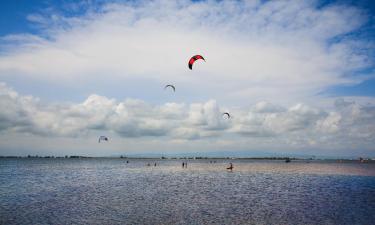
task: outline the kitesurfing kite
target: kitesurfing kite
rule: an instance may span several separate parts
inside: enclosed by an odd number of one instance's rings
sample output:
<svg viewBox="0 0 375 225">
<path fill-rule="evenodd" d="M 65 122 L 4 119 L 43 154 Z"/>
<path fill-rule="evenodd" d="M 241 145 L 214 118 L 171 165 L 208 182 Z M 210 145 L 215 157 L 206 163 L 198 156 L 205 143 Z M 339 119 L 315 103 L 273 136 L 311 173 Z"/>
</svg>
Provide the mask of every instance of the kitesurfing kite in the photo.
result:
<svg viewBox="0 0 375 225">
<path fill-rule="evenodd" d="M 172 85 L 169 84 L 165 86 L 164 89 L 167 89 L 168 87 L 172 88 L 175 93 L 175 87 Z"/>
<path fill-rule="evenodd" d="M 191 71 L 192 69 L 192 67 L 195 61 L 199 59 L 201 59 L 205 61 L 206 60 L 202 57 L 204 56 L 198 55 L 196 55 L 192 57 L 191 58 L 188 63 L 188 66 Z"/>
<path fill-rule="evenodd" d="M 105 136 L 100 136 L 98 142 L 100 143 L 102 141 L 108 141 L 108 138 Z"/>
<path fill-rule="evenodd" d="M 231 118 L 230 114 L 228 112 L 224 112 L 222 115 L 224 118 L 229 119 Z"/>
</svg>

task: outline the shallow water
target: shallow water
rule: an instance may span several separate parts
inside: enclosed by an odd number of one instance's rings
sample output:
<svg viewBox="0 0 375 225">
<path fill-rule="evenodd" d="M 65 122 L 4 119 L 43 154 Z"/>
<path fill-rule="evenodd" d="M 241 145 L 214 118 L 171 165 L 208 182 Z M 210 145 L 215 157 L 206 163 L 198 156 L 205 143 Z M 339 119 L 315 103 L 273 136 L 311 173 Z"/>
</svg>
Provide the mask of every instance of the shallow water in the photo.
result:
<svg viewBox="0 0 375 225">
<path fill-rule="evenodd" d="M 180 160 L 132 160 L 127 164 L 125 159 L 0 159 L 0 224 L 268 224 L 365 224 L 375 224 L 375 163 L 296 162 L 286 163 L 280 161 L 244 160 L 231 160 L 235 167 L 233 172 L 227 172 L 225 168 L 229 161 L 224 160 L 211 163 L 207 160 L 192 160 L 188 162 L 188 169 L 182 169 Z M 155 162 L 159 165 L 149 167 L 145 164 Z"/>
</svg>

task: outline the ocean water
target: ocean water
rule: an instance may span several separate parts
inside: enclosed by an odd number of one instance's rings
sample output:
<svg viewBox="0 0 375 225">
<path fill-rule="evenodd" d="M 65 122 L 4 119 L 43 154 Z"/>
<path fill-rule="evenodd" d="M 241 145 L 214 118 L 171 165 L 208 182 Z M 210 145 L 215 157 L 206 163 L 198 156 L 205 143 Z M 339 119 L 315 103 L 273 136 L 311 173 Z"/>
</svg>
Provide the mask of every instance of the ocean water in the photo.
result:
<svg viewBox="0 0 375 225">
<path fill-rule="evenodd" d="M 245 160 L 231 160 L 234 164 L 233 172 L 225 171 L 229 161 L 225 160 L 210 164 L 210 160 L 188 160 L 188 168 L 182 169 L 181 160 L 130 160 L 128 164 L 125 159 L 0 159 L 0 224 L 216 224 L 323 224 L 354 225 L 359 224 L 368 225 L 375 224 L 375 163 L 297 162 L 286 163 L 281 161 Z M 153 166 L 145 166 L 149 162 Z"/>
</svg>

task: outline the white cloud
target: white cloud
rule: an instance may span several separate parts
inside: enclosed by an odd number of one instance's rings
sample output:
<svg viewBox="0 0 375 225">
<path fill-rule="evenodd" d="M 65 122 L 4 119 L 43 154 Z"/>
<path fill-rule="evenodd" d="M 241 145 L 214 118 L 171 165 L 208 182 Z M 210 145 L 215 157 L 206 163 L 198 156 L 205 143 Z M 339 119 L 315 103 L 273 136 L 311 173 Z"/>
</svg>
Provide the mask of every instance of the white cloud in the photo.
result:
<svg viewBox="0 0 375 225">
<path fill-rule="evenodd" d="M 35 98 L 28 96 L 23 96 L 14 91 L 1 82 L 0 91 L 0 104 L 4 109 L 0 114 L 1 121 L 0 126 L 2 131 L 11 131 L 31 133 L 35 135 L 56 136 L 68 136 L 75 137 L 88 135 L 90 131 L 100 130 L 101 131 L 112 131 L 123 137 L 128 138 L 151 136 L 167 136 L 176 129 L 177 133 L 173 136 L 184 138 L 186 133 L 190 137 L 195 137 L 207 136 L 215 131 L 225 129 L 228 123 L 222 120 L 220 109 L 215 101 L 211 100 L 206 103 L 200 104 L 197 103 L 190 106 L 184 104 L 172 103 L 168 103 L 161 105 L 152 105 L 140 100 L 132 99 L 127 99 L 121 102 L 94 94 L 89 96 L 83 103 L 75 104 L 71 103 L 59 104 L 42 104 Z"/>
<path fill-rule="evenodd" d="M 0 106 L 4 109 L 0 111 L 0 132 L 4 135 L 10 134 L 21 136 L 25 134 L 35 137 L 63 137 L 85 139 L 95 138 L 99 134 L 107 134 L 113 139 L 130 139 L 137 141 L 140 137 L 144 143 L 144 138 L 150 137 L 161 138 L 167 143 L 179 143 L 183 146 L 188 144 L 184 141 L 197 141 L 212 140 L 212 147 L 219 147 L 221 143 L 236 145 L 241 142 L 248 141 L 253 144 L 252 149 L 260 146 L 273 149 L 281 146 L 304 149 L 308 147 L 323 148 L 337 148 L 361 146 L 367 149 L 375 144 L 375 107 L 371 105 L 362 106 L 354 102 L 349 102 L 342 99 L 336 100 L 335 111 L 327 111 L 302 104 L 296 104 L 288 108 L 269 103 L 260 102 L 247 109 L 228 110 L 234 115 L 230 120 L 222 117 L 223 110 L 214 99 L 203 103 L 194 103 L 190 104 L 178 103 L 167 103 L 160 105 L 153 105 L 141 100 L 129 99 L 120 102 L 116 100 L 93 94 L 81 103 L 66 103 L 62 104 L 44 103 L 34 97 L 20 95 L 3 83 L 0 83 Z M 153 142 L 153 139 L 149 139 L 145 142 Z"/>
<path fill-rule="evenodd" d="M 224 119 L 223 121 L 222 113 L 223 113 L 219 108 L 215 100 L 209 100 L 209 101 L 203 104 L 193 104 L 191 105 L 189 115 L 188 122 L 194 125 L 198 125 L 207 130 L 221 130 L 225 129 L 228 125 L 228 124 Z"/>
<path fill-rule="evenodd" d="M 228 103 L 256 102 L 264 100 L 288 104 L 305 101 L 330 86 L 346 83 L 358 83 L 362 78 L 346 76 L 354 70 L 363 69 L 371 65 L 365 50 L 369 46 L 359 40 L 341 39 L 337 38 L 357 29 L 367 20 L 357 8 L 333 5 L 317 9 L 316 1 L 274 1 L 264 2 L 254 1 L 223 2 L 209 1 L 200 2 L 180 1 L 147 1 L 134 3 L 112 4 L 105 4 L 98 10 L 89 9 L 84 16 L 68 17 L 49 11 L 47 15 L 33 14 L 28 17 L 33 23 L 42 23 L 43 35 L 12 35 L 6 38 L 11 46 L 0 56 L 0 77 L 24 77 L 35 81 L 46 80 L 56 85 L 81 86 L 89 80 L 99 82 L 104 77 L 115 82 L 131 83 L 138 79 L 142 79 L 143 85 L 148 86 L 147 82 L 174 82 L 190 96 L 194 96 L 196 90 L 200 90 L 198 100 L 215 98 Z M 197 53 L 204 55 L 207 63 L 198 62 L 193 71 L 189 71 L 186 66 L 189 57 Z M 151 93 L 147 98 L 163 98 L 160 93 Z M 140 86 L 139 91 L 146 91 Z"/>
<path fill-rule="evenodd" d="M 265 101 L 260 101 L 262 102 L 259 102 L 255 105 L 253 110 L 258 113 L 267 113 L 280 112 L 285 111 L 285 109 L 279 106 L 277 106 Z"/>
</svg>

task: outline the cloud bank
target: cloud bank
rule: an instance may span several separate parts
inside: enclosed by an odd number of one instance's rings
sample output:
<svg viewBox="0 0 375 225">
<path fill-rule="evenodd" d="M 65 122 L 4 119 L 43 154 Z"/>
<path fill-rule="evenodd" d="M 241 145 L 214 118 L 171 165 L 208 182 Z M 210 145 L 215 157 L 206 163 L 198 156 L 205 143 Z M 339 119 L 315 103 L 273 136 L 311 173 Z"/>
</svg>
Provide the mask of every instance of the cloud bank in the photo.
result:
<svg viewBox="0 0 375 225">
<path fill-rule="evenodd" d="M 22 96 L 1 82 L 0 87 L 0 107 L 5 110 L 0 111 L 0 133 L 25 134 L 42 137 L 69 137 L 86 139 L 99 133 L 106 134 L 114 139 L 131 139 L 137 141 L 138 138 L 147 138 L 154 139 L 162 138 L 168 142 L 183 141 L 219 140 L 235 146 L 238 141 L 248 141 L 255 144 L 252 148 L 257 148 L 255 139 L 263 141 L 272 149 L 276 143 L 295 148 L 355 148 L 359 146 L 370 149 L 375 143 L 375 107 L 370 105 L 362 106 L 356 103 L 338 99 L 335 103 L 333 111 L 327 111 L 302 104 L 297 104 L 289 108 L 286 108 L 266 102 L 260 102 L 246 109 L 223 109 L 214 99 L 201 103 L 194 103 L 188 104 L 171 102 L 160 105 L 154 105 L 141 100 L 133 99 L 128 99 L 121 101 L 93 94 L 81 103 L 47 104 L 31 96 Z M 232 113 L 231 119 L 223 118 L 222 113 L 227 110 Z"/>
</svg>

